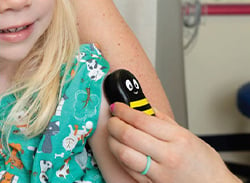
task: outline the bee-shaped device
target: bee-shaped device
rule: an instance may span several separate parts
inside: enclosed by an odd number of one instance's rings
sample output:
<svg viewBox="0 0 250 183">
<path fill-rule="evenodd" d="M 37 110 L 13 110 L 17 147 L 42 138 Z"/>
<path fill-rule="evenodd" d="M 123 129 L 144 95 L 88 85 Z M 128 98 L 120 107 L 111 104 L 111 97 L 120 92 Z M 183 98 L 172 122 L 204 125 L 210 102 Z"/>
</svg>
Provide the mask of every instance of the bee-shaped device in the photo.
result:
<svg viewBox="0 0 250 183">
<path fill-rule="evenodd" d="M 104 81 L 104 91 L 105 93 L 109 103 L 120 102 L 122 102 L 130 106 L 131 108 L 142 111 L 147 114 L 150 115 L 154 116 L 155 114 L 151 106 L 145 96 L 138 81 L 133 74 L 126 70 L 122 69 L 113 72 L 106 77 Z"/>
</svg>

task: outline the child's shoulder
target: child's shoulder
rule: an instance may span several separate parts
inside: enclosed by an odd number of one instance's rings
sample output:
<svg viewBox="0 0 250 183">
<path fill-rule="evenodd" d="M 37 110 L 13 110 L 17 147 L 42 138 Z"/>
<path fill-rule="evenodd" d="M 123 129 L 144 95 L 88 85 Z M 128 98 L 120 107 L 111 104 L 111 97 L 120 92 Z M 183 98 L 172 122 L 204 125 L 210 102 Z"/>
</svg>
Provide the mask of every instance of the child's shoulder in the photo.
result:
<svg viewBox="0 0 250 183">
<path fill-rule="evenodd" d="M 87 54 L 87 53 L 99 55 L 102 55 L 100 46 L 98 45 L 100 44 L 94 43 L 91 43 L 87 44 L 81 44 L 79 48 L 79 50 L 81 53 L 84 52 Z"/>
<path fill-rule="evenodd" d="M 79 50 L 76 54 L 75 59 L 75 63 L 76 63 L 80 65 L 79 67 L 83 67 L 87 68 L 88 72 L 88 74 L 91 80 L 95 80 L 96 81 L 102 78 L 109 70 L 109 64 L 102 55 L 102 54 L 98 45 L 98 44 L 93 43 L 91 44 L 84 44 L 80 45 Z"/>
<path fill-rule="evenodd" d="M 109 65 L 107 61 L 105 60 L 103 56 L 100 48 L 98 44 L 96 43 L 91 43 L 89 44 L 84 44 L 80 45 L 79 49 L 76 55 L 77 62 L 78 61 L 86 61 L 88 62 L 90 60 L 98 60 L 100 62 L 104 62 L 103 64 Z"/>
</svg>

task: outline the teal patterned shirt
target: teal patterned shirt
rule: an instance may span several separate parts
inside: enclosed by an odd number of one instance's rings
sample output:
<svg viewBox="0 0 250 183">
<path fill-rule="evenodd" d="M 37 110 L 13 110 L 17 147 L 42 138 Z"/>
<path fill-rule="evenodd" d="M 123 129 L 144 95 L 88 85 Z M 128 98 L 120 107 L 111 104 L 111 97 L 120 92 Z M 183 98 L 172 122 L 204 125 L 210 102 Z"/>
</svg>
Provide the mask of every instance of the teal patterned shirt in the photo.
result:
<svg viewBox="0 0 250 183">
<path fill-rule="evenodd" d="M 90 148 L 87 143 L 87 139 L 92 136 L 97 126 L 101 101 L 102 82 L 109 69 L 109 64 L 103 57 L 95 44 L 85 44 L 80 46 L 80 53 L 76 54 L 73 66 L 66 78 L 73 77 L 64 86 L 61 94 L 62 98 L 58 103 L 55 113 L 51 119 L 45 131 L 41 134 L 33 138 L 29 139 L 20 133 L 26 127 L 20 126 L 13 126 L 8 142 L 10 149 L 11 156 L 3 150 L 1 142 L 0 145 L 0 183 L 40 183 L 100 183 L 104 181 L 100 172 L 96 164 Z M 3 98 L 0 102 L 0 115 L 1 125 L 11 109 L 11 104 L 16 102 L 14 95 L 10 95 Z M 65 69 L 62 67 L 61 75 Z"/>
</svg>

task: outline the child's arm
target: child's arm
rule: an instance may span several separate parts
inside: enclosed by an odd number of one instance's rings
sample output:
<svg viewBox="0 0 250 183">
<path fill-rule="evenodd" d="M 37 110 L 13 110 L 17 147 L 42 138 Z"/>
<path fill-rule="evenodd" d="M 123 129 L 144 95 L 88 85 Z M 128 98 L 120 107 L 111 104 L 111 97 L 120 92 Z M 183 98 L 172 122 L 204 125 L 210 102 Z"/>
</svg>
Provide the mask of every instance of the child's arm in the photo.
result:
<svg viewBox="0 0 250 183">
<path fill-rule="evenodd" d="M 163 112 L 171 116 L 173 115 L 170 108 L 167 98 L 159 80 L 153 67 L 142 47 L 137 39 L 117 9 L 113 1 L 114 0 L 72 0 L 73 3 L 76 9 L 76 13 L 78 18 L 79 34 L 82 43 L 98 43 L 105 58 L 110 64 L 111 71 L 121 68 L 129 69 L 136 77 L 139 80 L 145 95 L 153 106 L 159 109 Z"/>
<path fill-rule="evenodd" d="M 108 144 L 107 122 L 111 115 L 110 114 L 109 106 L 105 98 L 103 96 L 102 98 L 102 102 L 101 106 L 99 119 L 97 128 L 93 136 L 89 139 L 89 143 L 92 149 L 95 158 L 104 178 L 107 183 L 132 183 L 136 182 L 121 166 L 111 153 Z M 146 176 L 141 178 L 145 179 L 148 178 Z M 141 181 L 145 182 L 147 181 L 143 180 Z"/>
</svg>

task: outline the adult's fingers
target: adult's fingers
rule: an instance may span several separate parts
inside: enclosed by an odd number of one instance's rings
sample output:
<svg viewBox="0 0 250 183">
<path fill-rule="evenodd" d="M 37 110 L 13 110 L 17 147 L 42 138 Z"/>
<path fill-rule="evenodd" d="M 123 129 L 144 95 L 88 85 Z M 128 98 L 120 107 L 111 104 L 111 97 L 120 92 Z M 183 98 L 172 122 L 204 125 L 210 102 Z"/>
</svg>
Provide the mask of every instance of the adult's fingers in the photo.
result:
<svg viewBox="0 0 250 183">
<path fill-rule="evenodd" d="M 146 155 L 131 148 L 121 143 L 115 139 L 111 136 L 110 136 L 108 140 L 110 148 L 111 151 L 118 160 L 122 164 L 127 172 L 139 182 L 152 182 L 149 180 L 154 180 L 158 174 L 157 172 L 158 172 L 160 166 L 152 157 L 151 164 L 149 170 L 146 175 L 141 175 L 141 173 L 145 168 L 147 163 L 147 159 Z"/>
<path fill-rule="evenodd" d="M 155 137 L 161 140 L 167 141 L 171 140 L 174 136 L 179 127 L 174 121 L 174 120 L 169 117 L 165 116 L 164 120 L 160 119 L 156 117 L 147 115 L 140 111 L 135 110 L 122 103 L 114 103 L 112 109 L 113 107 L 112 113 L 115 117 L 116 116 L 122 120 L 138 129 Z"/>
<path fill-rule="evenodd" d="M 111 136 L 113 136 L 116 140 L 125 145 L 130 147 L 130 148 L 147 155 L 149 155 L 155 159 L 157 161 L 161 161 L 163 156 L 165 156 L 164 149 L 166 148 L 167 142 L 154 137 L 149 134 L 142 131 L 128 124 L 116 117 L 111 117 L 107 125 L 107 128 Z"/>
</svg>

